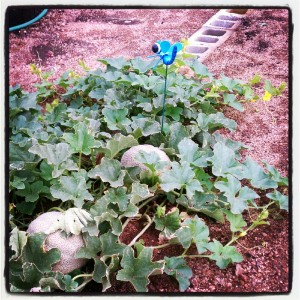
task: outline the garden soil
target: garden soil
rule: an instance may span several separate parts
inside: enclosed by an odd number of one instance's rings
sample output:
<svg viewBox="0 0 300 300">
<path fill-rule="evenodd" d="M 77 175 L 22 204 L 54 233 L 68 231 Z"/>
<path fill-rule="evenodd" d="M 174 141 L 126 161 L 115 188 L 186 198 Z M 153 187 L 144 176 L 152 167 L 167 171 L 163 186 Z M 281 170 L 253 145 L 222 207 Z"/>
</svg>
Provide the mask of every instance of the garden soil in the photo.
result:
<svg viewBox="0 0 300 300">
<path fill-rule="evenodd" d="M 212 16 L 219 10 L 215 9 L 50 9 L 47 15 L 35 25 L 9 34 L 9 84 L 13 86 L 17 84 L 29 91 L 34 91 L 34 83 L 39 81 L 36 75 L 31 74 L 29 64 L 34 63 L 46 71 L 53 71 L 52 79 L 58 78 L 65 70 L 72 69 L 79 73 L 84 73 L 77 61 L 83 60 L 89 68 L 96 69 L 102 65 L 96 59 L 123 56 L 129 58 L 140 57 L 145 58 L 151 54 L 151 45 L 159 39 L 168 39 L 173 42 L 179 41 L 192 35 Z M 237 247 L 244 257 L 244 261 L 238 264 L 233 264 L 224 270 L 219 269 L 214 262 L 204 258 L 189 259 L 188 264 L 192 269 L 194 274 L 187 292 L 219 293 L 238 292 L 243 293 L 286 292 L 290 289 L 291 279 L 291 252 L 289 248 L 290 220 L 286 212 L 274 210 L 268 220 L 271 225 L 260 226 L 241 239 Z M 218 48 L 203 62 L 213 74 L 219 77 L 222 73 L 230 77 L 248 81 L 256 74 L 268 79 L 276 86 L 289 80 L 289 14 L 286 9 L 249 9 L 242 19 L 241 24 L 228 40 Z M 233 133 L 222 131 L 226 136 L 243 142 L 251 148 L 243 152 L 259 162 L 265 161 L 274 166 L 285 176 L 289 174 L 289 112 L 290 104 L 288 87 L 282 95 L 267 102 L 259 101 L 246 104 L 244 113 L 230 108 L 224 108 L 224 114 L 238 123 L 238 130 Z M 178 285 L 175 279 L 166 275 L 150 276 L 149 292 L 154 293 L 179 292 Z M 210 235 L 224 244 L 231 240 L 231 232 L 228 224 L 221 225 L 202 215 L 210 228 Z M 129 242 L 143 228 L 142 221 L 131 221 L 120 238 L 122 242 Z M 112 280 L 112 286 L 106 293 L 134 293 L 134 289 L 129 283 Z M 180 255 L 183 250 L 179 245 L 154 251 L 154 259 L 161 259 L 165 256 Z M 146 245 L 157 245 L 159 241 L 158 232 L 151 226 L 142 237 Z M 92 282 L 85 288 L 85 292 L 101 292 L 101 285 Z M 255 90 L 262 98 L 264 87 L 258 86 Z M 243 215 L 246 221 L 251 220 L 248 212 Z M 196 253 L 196 249 L 191 248 L 187 254 Z M 288 195 L 287 188 L 280 191 Z M 267 200 L 262 198 L 262 204 Z"/>
</svg>

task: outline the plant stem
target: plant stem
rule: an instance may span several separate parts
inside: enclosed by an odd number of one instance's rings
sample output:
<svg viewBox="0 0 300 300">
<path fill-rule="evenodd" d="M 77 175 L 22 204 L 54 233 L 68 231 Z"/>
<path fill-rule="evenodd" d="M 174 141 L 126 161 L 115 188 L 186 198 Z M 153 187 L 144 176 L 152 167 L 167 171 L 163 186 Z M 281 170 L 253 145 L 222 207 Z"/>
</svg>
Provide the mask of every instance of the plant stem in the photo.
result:
<svg viewBox="0 0 300 300">
<path fill-rule="evenodd" d="M 275 204 L 275 201 L 271 201 L 271 202 L 266 205 L 267 206 L 262 207 L 263 209 L 267 209 L 270 205 Z"/>
<path fill-rule="evenodd" d="M 270 114 L 274 125 L 276 125 L 276 118 L 274 118 L 273 113 L 267 108 L 266 101 L 263 100 L 263 101 L 265 108 L 269 114 Z"/>
<path fill-rule="evenodd" d="M 163 207 L 166 202 L 166 200 L 165 200 L 160 204 L 158 205 L 156 204 L 157 207 Z"/>
<path fill-rule="evenodd" d="M 80 291 L 84 286 L 85 288 L 85 285 L 89 283 L 91 280 L 92 282 L 92 278 L 88 278 L 90 279 L 85 280 L 82 284 L 75 289 L 76 292 Z"/>
<path fill-rule="evenodd" d="M 266 209 L 270 206 L 276 203 L 274 202 L 276 201 L 271 201 L 271 202 L 264 206 L 248 206 L 249 209 L 261 209 L 265 210 Z"/>
<path fill-rule="evenodd" d="M 182 186 L 180 190 L 179 198 L 182 196 L 183 192 L 183 190 L 184 186 Z"/>
<path fill-rule="evenodd" d="M 240 236 L 233 236 L 231 240 L 225 245 L 225 247 L 230 245 L 240 238 Z M 244 231 L 244 232 L 248 232 L 246 231 L 248 230 Z M 248 228 L 249 229 L 251 226 Z"/>
<path fill-rule="evenodd" d="M 249 207 L 248 205 L 247 209 L 249 217 L 252 223 L 253 222 L 254 222 L 250 213 Z"/>
<path fill-rule="evenodd" d="M 64 213 L 65 211 L 59 207 L 53 207 L 49 209 L 49 211 L 56 210 L 61 212 Z"/>
<path fill-rule="evenodd" d="M 122 231 L 123 231 L 130 221 L 137 218 L 137 217 L 141 217 L 143 215 L 139 214 L 134 217 L 128 218 L 127 219 L 123 224 L 122 227 Z"/>
<path fill-rule="evenodd" d="M 175 191 L 171 191 L 173 194 L 179 197 L 181 195 L 179 193 Z"/>
<path fill-rule="evenodd" d="M 101 179 L 101 181 L 99 189 L 99 194 L 102 195 L 104 190 L 104 183 Z"/>
<path fill-rule="evenodd" d="M 229 204 L 228 202 L 218 199 L 215 199 L 216 202 L 219 202 L 225 205 L 225 206 Z"/>
<path fill-rule="evenodd" d="M 142 236 L 145 231 L 150 227 L 154 220 L 155 219 L 151 219 L 146 213 L 145 215 L 146 219 L 147 217 L 148 223 L 138 235 L 132 240 L 128 246 L 130 246 L 134 245 L 134 244 L 138 239 L 138 238 Z"/>
<path fill-rule="evenodd" d="M 153 196 L 152 196 L 146 199 L 140 200 L 143 201 L 145 200 L 145 202 L 141 204 L 138 208 L 140 211 L 140 209 L 151 201 L 156 199 L 159 197 L 157 195 Z"/>
<path fill-rule="evenodd" d="M 144 213 L 143 212 L 143 216 L 147 214 L 150 208 L 150 206 L 147 206 L 147 207 Z"/>
<path fill-rule="evenodd" d="M 183 251 L 183 252 L 181 256 L 185 256 L 187 251 L 188 251 L 189 247 L 187 248 Z"/>
<path fill-rule="evenodd" d="M 28 224 L 24 224 L 26 223 L 20 221 L 16 219 L 14 219 L 11 221 L 16 222 L 20 224 L 25 227 L 28 227 Z"/>
<path fill-rule="evenodd" d="M 191 107 L 202 101 L 202 99 L 199 99 L 197 100 L 191 104 L 190 103 L 190 107 Z"/>
<path fill-rule="evenodd" d="M 256 248 L 260 248 L 262 246 L 256 246 L 249 248 L 246 247 L 241 244 L 242 243 L 237 242 L 238 245 L 247 250 L 250 251 Z"/>
<path fill-rule="evenodd" d="M 171 245 L 173 244 L 165 243 L 167 244 L 163 244 L 155 246 L 151 246 L 152 249 L 160 249 Z"/>
<path fill-rule="evenodd" d="M 91 277 L 94 275 L 92 274 L 80 274 L 71 279 L 74 281 L 79 278 L 84 277 Z"/>
<path fill-rule="evenodd" d="M 156 178 L 155 180 L 156 174 L 155 168 L 154 170 L 151 170 L 151 174 L 152 172 L 151 177 L 151 183 L 153 187 L 156 183 Z"/>
<path fill-rule="evenodd" d="M 151 198 L 147 198 L 145 202 L 144 202 L 139 206 L 138 207 L 139 210 L 146 205 L 151 201 L 153 200 L 153 197 L 149 197 Z"/>
<path fill-rule="evenodd" d="M 219 176 L 215 179 L 214 183 L 218 182 L 220 180 L 220 176 Z"/>
<path fill-rule="evenodd" d="M 243 231 L 244 235 L 240 236 L 242 235 L 234 236 L 234 233 L 233 233 L 231 241 L 230 241 L 224 246 L 228 246 L 239 239 L 240 238 L 246 235 L 248 231 L 253 229 L 257 226 L 256 225 L 255 226 L 253 222 L 247 229 Z"/>
<path fill-rule="evenodd" d="M 143 233 L 149 228 L 154 221 L 154 217 L 152 220 L 145 212 L 143 215 L 144 216 L 147 218 L 148 222 L 148 223 L 143 229 L 131 242 L 128 246 L 132 246 Z M 139 209 L 147 203 L 151 200 L 154 200 L 152 199 L 158 196 L 155 196 L 148 199 L 149 201 L 147 201 L 140 206 Z M 127 224 L 129 219 L 127 219 L 123 225 L 122 228 L 124 229 Z M 167 201 L 163 201 L 158 207 L 162 207 L 165 203 Z"/>
<path fill-rule="evenodd" d="M 181 255 L 177 257 L 180 257 L 195 258 L 210 258 L 210 255 L 203 255 L 200 254 L 196 255 Z"/>
<path fill-rule="evenodd" d="M 161 132 L 163 132 L 164 120 L 165 105 L 166 95 L 167 91 L 166 93 L 167 80 L 168 70 L 168 65 L 166 65 L 165 81 L 164 90 L 163 108 L 162 111 L 162 117 Z"/>
</svg>

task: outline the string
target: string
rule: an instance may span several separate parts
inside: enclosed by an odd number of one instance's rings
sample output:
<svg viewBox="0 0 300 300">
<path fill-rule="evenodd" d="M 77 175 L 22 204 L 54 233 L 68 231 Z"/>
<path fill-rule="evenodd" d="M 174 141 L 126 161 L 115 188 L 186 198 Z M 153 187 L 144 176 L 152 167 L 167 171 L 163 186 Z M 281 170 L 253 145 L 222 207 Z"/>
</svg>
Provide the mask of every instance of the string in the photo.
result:
<svg viewBox="0 0 300 300">
<path fill-rule="evenodd" d="M 167 78 L 168 72 L 168 65 L 166 65 L 165 83 L 164 88 L 164 95 L 163 104 L 162 115 L 162 119 L 161 132 L 163 132 L 164 120 L 165 107 L 166 93 Z"/>
</svg>

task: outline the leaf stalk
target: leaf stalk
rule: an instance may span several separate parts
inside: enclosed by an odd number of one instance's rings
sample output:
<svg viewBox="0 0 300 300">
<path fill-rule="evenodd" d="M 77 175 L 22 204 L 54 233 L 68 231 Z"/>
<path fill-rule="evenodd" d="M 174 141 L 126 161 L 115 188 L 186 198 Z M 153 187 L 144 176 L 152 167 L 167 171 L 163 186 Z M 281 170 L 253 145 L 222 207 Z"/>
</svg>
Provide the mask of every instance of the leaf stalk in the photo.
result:
<svg viewBox="0 0 300 300">
<path fill-rule="evenodd" d="M 151 225 L 154 221 L 154 219 L 151 219 L 146 213 L 145 215 L 146 219 L 147 217 L 148 223 L 138 235 L 132 240 L 128 246 L 131 246 L 135 244 L 135 243 L 144 233 Z"/>
</svg>

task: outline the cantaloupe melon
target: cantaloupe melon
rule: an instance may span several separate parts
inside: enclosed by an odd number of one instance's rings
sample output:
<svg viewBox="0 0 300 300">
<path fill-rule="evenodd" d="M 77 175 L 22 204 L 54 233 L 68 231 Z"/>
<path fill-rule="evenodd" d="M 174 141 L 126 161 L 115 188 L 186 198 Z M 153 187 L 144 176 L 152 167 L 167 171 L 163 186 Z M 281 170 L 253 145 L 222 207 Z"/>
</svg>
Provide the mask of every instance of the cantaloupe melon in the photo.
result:
<svg viewBox="0 0 300 300">
<path fill-rule="evenodd" d="M 61 260 L 57 263 L 52 266 L 52 270 L 60 272 L 66 274 L 71 272 L 76 269 L 79 269 L 87 263 L 87 259 L 81 259 L 75 258 L 75 254 L 81 247 L 85 246 L 84 241 L 81 235 L 71 235 L 64 237 L 60 229 L 56 232 L 49 234 L 46 238 L 44 243 L 44 247 L 45 251 L 49 251 L 50 249 L 55 248 L 59 249 L 61 253 Z M 30 224 L 27 231 L 29 234 L 36 233 L 46 233 L 53 223 L 56 222 L 59 217 L 61 217 L 62 212 L 47 212 L 42 214 L 35 219 Z"/>
<path fill-rule="evenodd" d="M 139 145 L 131 147 L 131 148 L 124 153 L 121 159 L 121 165 L 125 167 L 133 167 L 137 166 L 141 168 L 143 170 L 147 170 L 148 168 L 142 163 L 136 160 L 135 161 L 135 157 L 141 150 L 150 154 L 151 156 L 151 152 L 155 152 L 159 156 L 162 161 L 165 161 L 170 162 L 170 160 L 166 153 L 162 150 L 154 146 L 145 144 L 146 145 Z"/>
</svg>

